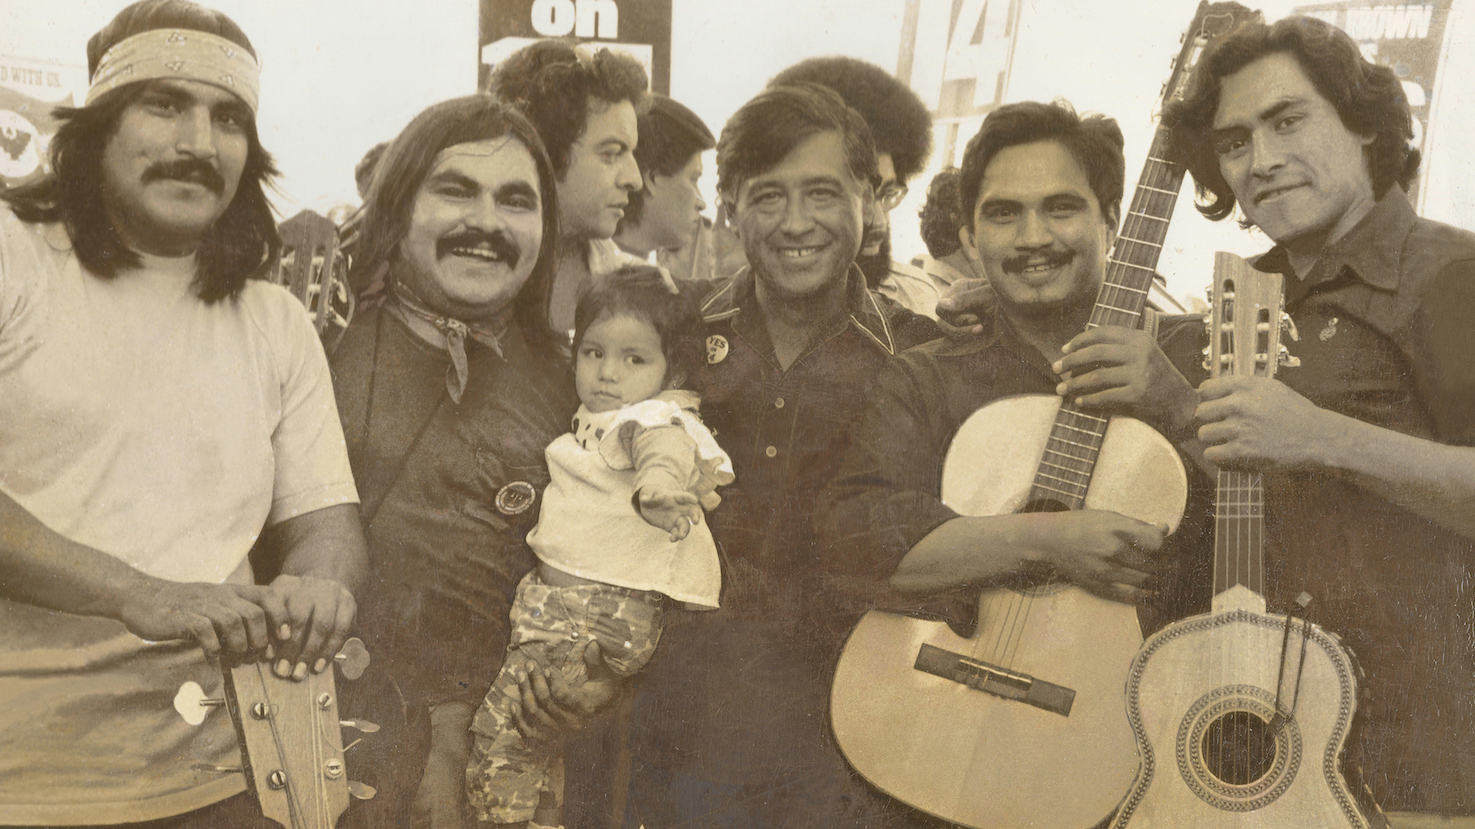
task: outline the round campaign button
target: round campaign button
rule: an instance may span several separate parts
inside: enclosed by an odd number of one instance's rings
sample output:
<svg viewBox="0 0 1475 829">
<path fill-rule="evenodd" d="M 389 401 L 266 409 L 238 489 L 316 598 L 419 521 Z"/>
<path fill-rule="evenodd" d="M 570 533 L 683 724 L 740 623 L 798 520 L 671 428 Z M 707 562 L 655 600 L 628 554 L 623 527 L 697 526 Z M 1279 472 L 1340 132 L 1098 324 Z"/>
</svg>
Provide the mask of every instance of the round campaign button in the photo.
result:
<svg viewBox="0 0 1475 829">
<path fill-rule="evenodd" d="M 729 344 L 727 340 L 723 335 L 715 334 L 708 337 L 706 344 L 707 346 L 707 360 L 709 364 L 714 364 L 722 362 L 728 354 L 729 350 Z"/>
<path fill-rule="evenodd" d="M 523 481 L 514 481 L 505 485 L 498 491 L 494 502 L 497 509 L 505 515 L 516 515 L 524 512 L 532 506 L 536 496 L 536 491 L 530 483 Z"/>
</svg>

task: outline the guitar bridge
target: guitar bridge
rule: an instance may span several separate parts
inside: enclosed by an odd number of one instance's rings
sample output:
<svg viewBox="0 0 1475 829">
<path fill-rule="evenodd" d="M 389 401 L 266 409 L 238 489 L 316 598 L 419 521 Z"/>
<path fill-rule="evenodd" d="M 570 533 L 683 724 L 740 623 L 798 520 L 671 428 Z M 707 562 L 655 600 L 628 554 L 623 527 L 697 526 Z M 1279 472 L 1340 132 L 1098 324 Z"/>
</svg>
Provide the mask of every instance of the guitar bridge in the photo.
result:
<svg viewBox="0 0 1475 829">
<path fill-rule="evenodd" d="M 971 688 L 1003 698 L 1016 701 L 1068 717 L 1072 708 L 1075 694 L 1074 690 L 941 649 L 931 645 L 922 644 L 914 666 L 916 670 L 956 682 Z"/>
</svg>

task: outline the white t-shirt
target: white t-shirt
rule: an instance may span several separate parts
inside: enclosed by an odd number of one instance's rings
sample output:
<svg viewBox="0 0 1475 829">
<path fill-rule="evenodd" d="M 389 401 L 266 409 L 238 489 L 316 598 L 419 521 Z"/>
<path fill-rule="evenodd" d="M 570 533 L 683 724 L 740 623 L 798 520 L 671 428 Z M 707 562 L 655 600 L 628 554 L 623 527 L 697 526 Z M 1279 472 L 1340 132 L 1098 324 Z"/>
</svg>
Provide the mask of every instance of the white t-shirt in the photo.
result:
<svg viewBox="0 0 1475 829">
<path fill-rule="evenodd" d="M 146 573 L 175 581 L 250 582 L 248 554 L 262 527 L 327 506 L 357 502 L 324 354 L 302 306 L 281 287 L 252 280 L 237 297 L 206 305 L 193 289 L 193 259 L 144 258 L 143 266 L 108 280 L 82 271 L 62 226 L 24 223 L 0 208 L 0 490 L 61 535 L 112 555 Z M 245 788 L 241 775 L 209 774 L 190 769 L 192 763 L 238 765 L 233 731 L 222 709 L 198 729 L 184 724 L 171 706 L 174 692 L 192 678 L 209 693 L 220 692 L 222 680 L 192 643 L 144 643 L 110 620 L 72 616 L 0 599 L 0 823 L 89 823 L 152 819 L 204 806 Z"/>
</svg>

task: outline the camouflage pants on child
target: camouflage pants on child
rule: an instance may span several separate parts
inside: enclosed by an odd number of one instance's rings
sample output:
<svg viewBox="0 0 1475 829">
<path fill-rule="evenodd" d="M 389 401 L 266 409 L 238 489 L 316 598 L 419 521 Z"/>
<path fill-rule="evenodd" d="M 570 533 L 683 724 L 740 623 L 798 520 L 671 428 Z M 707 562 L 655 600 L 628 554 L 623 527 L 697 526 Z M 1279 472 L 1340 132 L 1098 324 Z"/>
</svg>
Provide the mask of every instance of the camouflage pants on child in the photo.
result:
<svg viewBox="0 0 1475 829">
<path fill-rule="evenodd" d="M 545 584 L 535 568 L 519 584 L 511 613 L 512 631 L 507 657 L 472 724 L 474 746 L 466 774 L 467 797 L 478 821 L 512 823 L 530 820 L 542 797 L 550 804 L 562 803 L 563 759 L 543 747 L 528 744 L 517 729 L 511 714 L 519 704 L 519 682 L 533 670 L 544 668 L 558 671 L 571 688 L 578 688 L 587 678 L 582 652 L 590 638 L 598 642 L 605 662 L 620 676 L 631 676 L 648 662 L 658 643 L 664 598 L 660 594 L 601 584 L 560 587 Z"/>
</svg>

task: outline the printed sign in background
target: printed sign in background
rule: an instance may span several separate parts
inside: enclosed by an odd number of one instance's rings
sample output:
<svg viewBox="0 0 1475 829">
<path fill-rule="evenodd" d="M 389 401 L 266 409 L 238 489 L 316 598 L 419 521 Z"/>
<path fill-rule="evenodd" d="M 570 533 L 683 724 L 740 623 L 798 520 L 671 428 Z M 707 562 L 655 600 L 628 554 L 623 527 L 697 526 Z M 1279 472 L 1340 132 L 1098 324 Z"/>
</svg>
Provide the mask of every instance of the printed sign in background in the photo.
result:
<svg viewBox="0 0 1475 829">
<path fill-rule="evenodd" d="M 653 91 L 669 95 L 670 84 L 672 0 L 480 0 L 480 19 L 478 88 L 485 91 L 492 67 L 528 43 L 547 38 L 567 38 L 629 54 L 645 67 Z"/>
<path fill-rule="evenodd" d="M 83 67 L 18 57 L 0 56 L 0 185 L 9 186 L 25 182 L 43 175 L 49 168 L 48 155 L 50 138 L 57 127 L 50 113 L 57 104 L 71 105 L 80 91 L 86 73 Z"/>
<path fill-rule="evenodd" d="M 1297 7 L 1296 13 L 1317 17 L 1340 27 L 1358 42 L 1367 60 L 1392 67 L 1402 83 L 1413 114 L 1414 146 L 1423 150 L 1430 127 L 1431 106 L 1452 0 L 1437 0 L 1427 4 L 1380 5 L 1352 0 L 1350 2 L 1324 3 Z M 1410 202 L 1420 205 L 1420 180 L 1416 178 L 1409 190 Z"/>
</svg>

